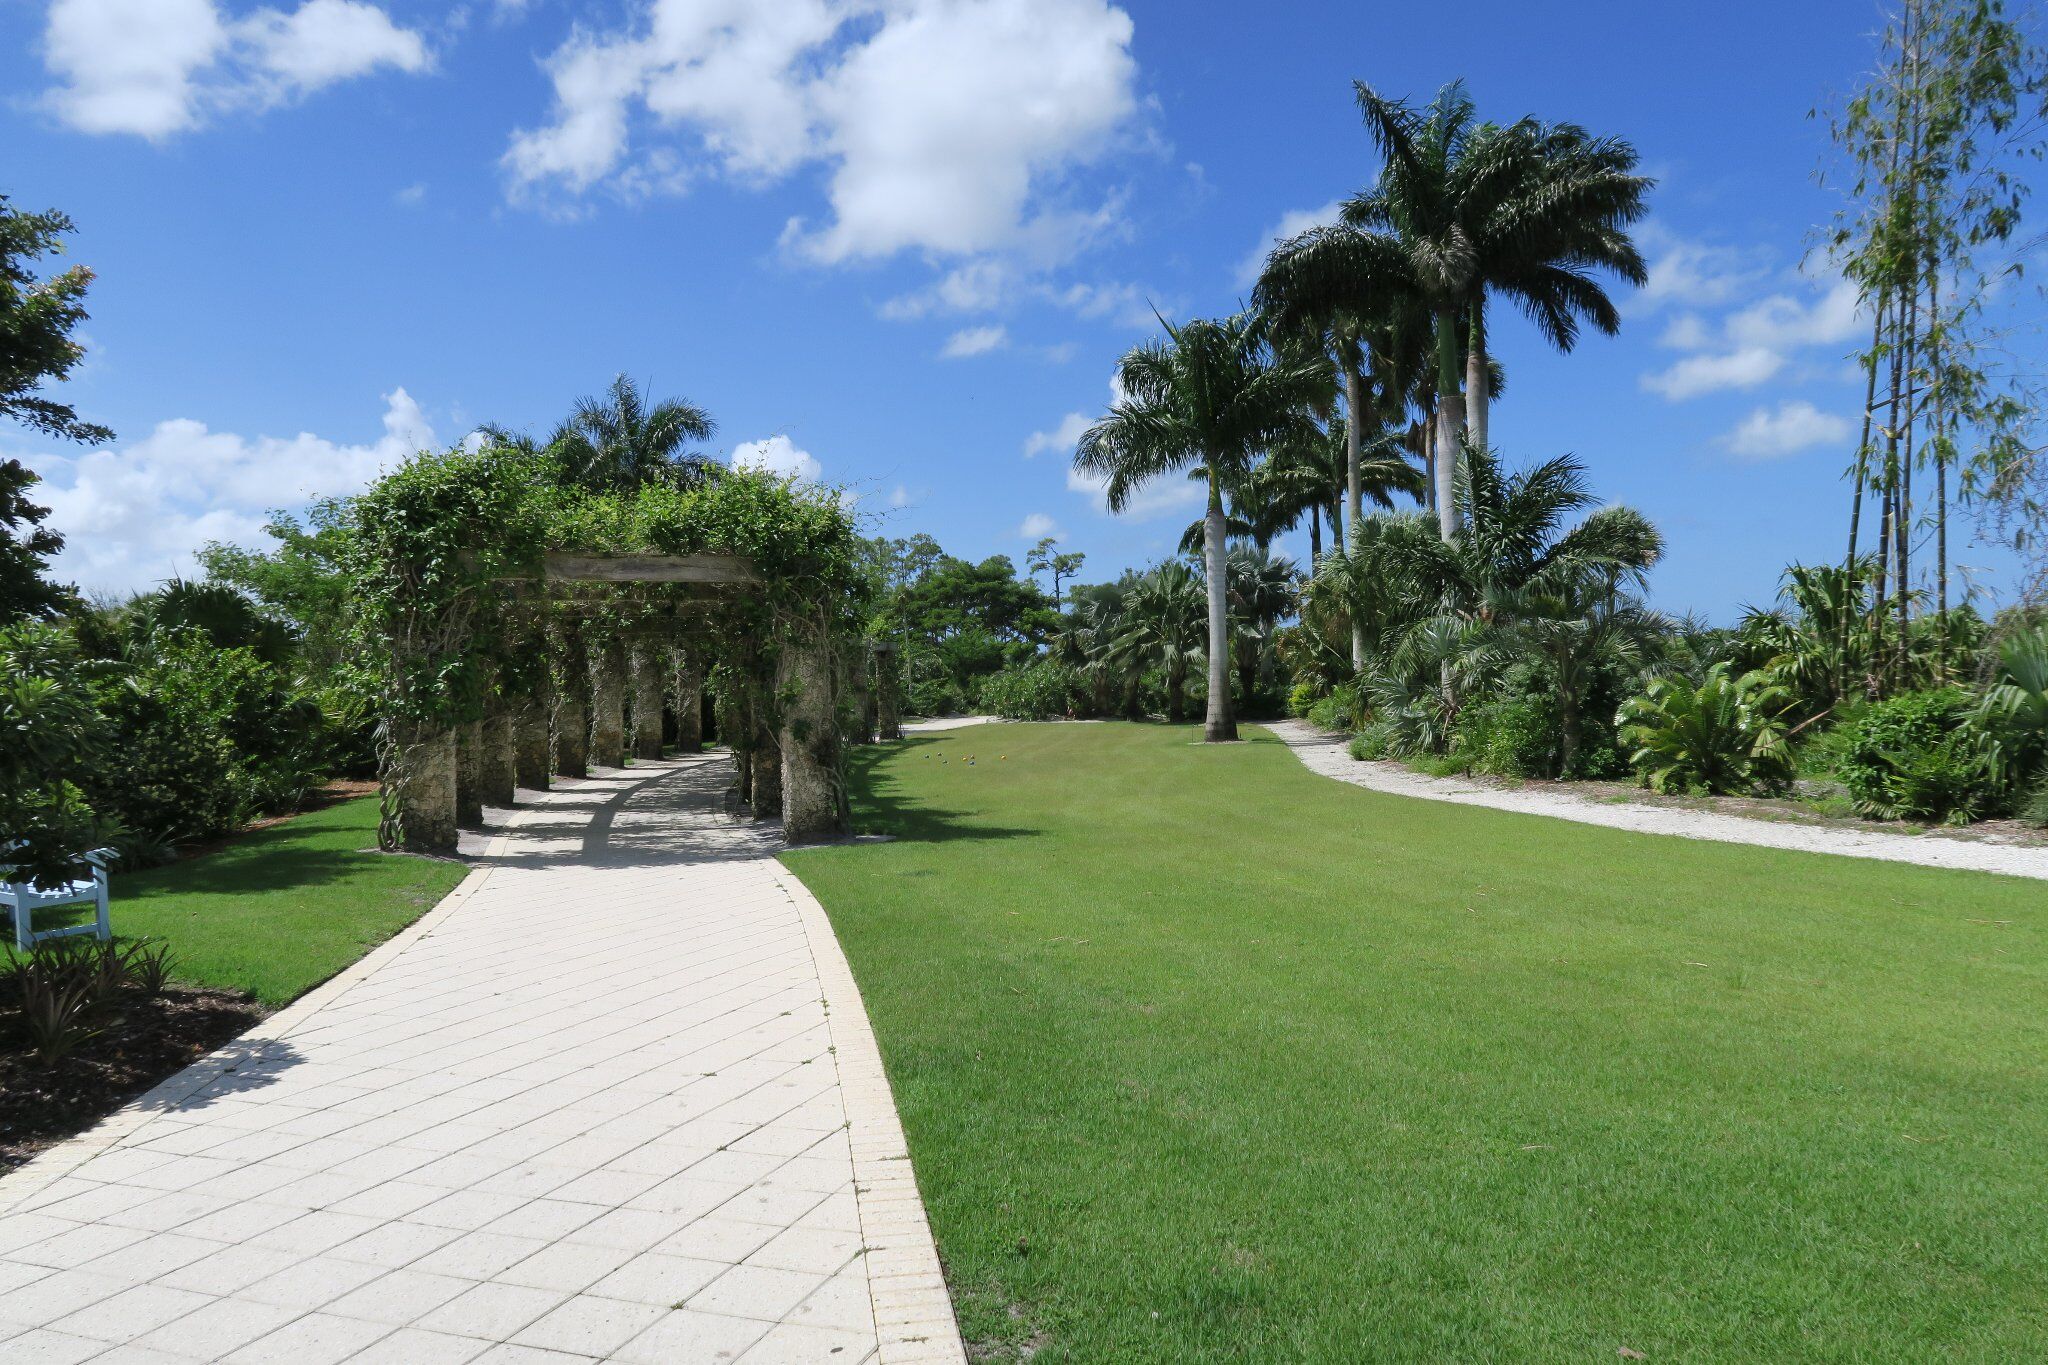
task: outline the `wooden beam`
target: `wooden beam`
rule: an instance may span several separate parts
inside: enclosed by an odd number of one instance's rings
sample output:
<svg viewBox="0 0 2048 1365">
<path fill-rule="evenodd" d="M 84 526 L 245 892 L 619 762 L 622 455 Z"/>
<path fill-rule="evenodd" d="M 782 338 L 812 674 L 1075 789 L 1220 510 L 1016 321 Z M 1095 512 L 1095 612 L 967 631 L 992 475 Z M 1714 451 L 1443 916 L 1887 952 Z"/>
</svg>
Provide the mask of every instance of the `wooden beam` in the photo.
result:
<svg viewBox="0 0 2048 1365">
<path fill-rule="evenodd" d="M 545 577 L 552 582 L 642 582 L 661 583 L 748 584 L 760 581 L 749 560 L 735 555 L 602 555 L 549 553 L 545 555 Z"/>
</svg>

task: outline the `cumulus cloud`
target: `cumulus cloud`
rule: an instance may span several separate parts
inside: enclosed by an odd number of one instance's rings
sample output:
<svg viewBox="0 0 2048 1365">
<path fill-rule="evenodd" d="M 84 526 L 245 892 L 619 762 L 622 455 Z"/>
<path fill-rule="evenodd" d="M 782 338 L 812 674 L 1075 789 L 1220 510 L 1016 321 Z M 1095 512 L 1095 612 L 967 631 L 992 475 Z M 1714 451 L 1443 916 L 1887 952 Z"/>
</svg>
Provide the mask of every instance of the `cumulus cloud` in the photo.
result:
<svg viewBox="0 0 2048 1365">
<path fill-rule="evenodd" d="M 1155 479 L 1135 490 L 1118 516 L 1134 521 L 1148 521 L 1171 515 L 1185 515 L 1188 510 L 1201 506 L 1206 498 L 1205 486 L 1195 481 L 1178 478 Z M 1106 494 L 1107 477 L 1085 473 L 1069 467 L 1066 480 L 1069 490 L 1092 498 L 1100 512 L 1109 513 Z"/>
<path fill-rule="evenodd" d="M 1257 280 L 1273 247 L 1314 228 L 1337 222 L 1341 206 L 1341 200 L 1332 200 L 1316 208 L 1295 210 L 1284 215 L 1260 240 L 1259 244 L 1239 262 L 1235 274 L 1235 284 L 1240 289 L 1250 289 Z"/>
<path fill-rule="evenodd" d="M 822 474 L 822 466 L 809 452 L 798 447 L 785 435 L 779 435 L 740 444 L 732 452 L 731 463 L 734 468 L 760 469 L 782 478 L 792 477 L 804 482 L 817 482 Z"/>
<path fill-rule="evenodd" d="M 1746 347 L 1732 352 L 1698 355 L 1681 360 L 1662 372 L 1644 375 L 1641 381 L 1644 388 L 1673 401 L 1680 401 L 1720 390 L 1753 388 L 1774 377 L 1785 367 L 1785 356 L 1764 347 Z"/>
<path fill-rule="evenodd" d="M 129 592 L 192 570 L 197 549 L 212 540 L 252 546 L 264 543 L 262 527 L 270 510 L 297 508 L 317 498 L 354 493 L 410 455 L 435 444 L 434 433 L 416 401 L 401 387 L 386 395 L 382 437 L 366 444 L 343 444 L 305 432 L 288 438 L 216 432 L 200 421 L 182 418 L 160 422 L 146 437 L 127 445 L 74 454 L 24 453 L 21 458 L 44 478 L 36 499 L 51 508 L 50 523 L 68 538 L 56 572 L 90 590 Z"/>
<path fill-rule="evenodd" d="M 999 324 L 958 330 L 950 336 L 940 352 L 941 358 L 950 359 L 968 358 L 985 354 L 1004 347 L 1008 341 L 1007 329 Z"/>
<path fill-rule="evenodd" d="M 767 184 L 811 165 L 826 171 L 826 220 L 792 219 L 782 236 L 786 249 L 820 263 L 883 258 L 908 249 L 956 259 L 1010 253 L 1043 265 L 1064 260 L 1121 222 L 1114 204 L 1076 205 L 1067 198 L 1070 173 L 1114 148 L 1139 113 L 1130 16 L 1103 0 L 667 0 L 639 0 L 625 29 L 606 33 L 580 31 L 547 60 L 555 104 L 545 124 L 515 133 L 503 162 L 514 198 L 580 193 L 606 181 L 630 189 L 650 182 L 672 192 L 707 174 Z"/>
<path fill-rule="evenodd" d="M 1091 421 L 1084 413 L 1073 412 L 1066 415 L 1056 427 L 1048 431 L 1035 432 L 1028 436 L 1023 444 L 1023 453 L 1027 459 L 1052 450 L 1071 455 Z"/>
<path fill-rule="evenodd" d="M 1775 293 L 1732 314 L 1725 323 L 1727 338 L 1738 345 L 1783 350 L 1792 347 L 1841 343 L 1859 334 L 1868 324 L 1855 286 L 1846 280 L 1837 280 L 1817 298 L 1802 299 L 1783 293 Z"/>
<path fill-rule="evenodd" d="M 1647 258 L 1648 279 L 1628 300 L 1632 309 L 1643 311 L 1666 305 L 1695 308 L 1726 303 L 1755 287 L 1768 273 L 1767 255 L 1761 250 L 1740 248 L 1688 239 L 1654 221 L 1637 230 L 1637 239 Z"/>
<path fill-rule="evenodd" d="M 46 94 L 46 105 L 71 126 L 83 132 L 163 138 L 197 127 L 216 111 L 276 105 L 381 68 L 417 73 L 431 67 L 431 56 L 420 33 L 397 25 L 384 10 L 363 0 L 306 0 L 290 13 L 265 6 L 235 19 L 215 0 L 50 0 L 43 45 L 44 66 L 60 82 Z"/>
<path fill-rule="evenodd" d="M 1723 440 L 1730 452 L 1746 460 L 1766 460 L 1786 457 L 1816 447 L 1844 442 L 1850 436 L 1851 424 L 1846 418 L 1822 411 L 1809 402 L 1798 400 L 1781 403 L 1775 408 L 1756 408 Z"/>
<path fill-rule="evenodd" d="M 1044 538 L 1051 537 L 1057 539 L 1063 538 L 1065 534 L 1050 515 L 1043 513 L 1030 513 L 1019 526 L 1018 534 L 1022 539 L 1035 542 Z"/>
<path fill-rule="evenodd" d="M 914 499 L 912 494 L 905 485 L 899 484 L 892 489 L 887 500 L 888 506 L 893 509 L 902 509 L 911 505 Z"/>
</svg>

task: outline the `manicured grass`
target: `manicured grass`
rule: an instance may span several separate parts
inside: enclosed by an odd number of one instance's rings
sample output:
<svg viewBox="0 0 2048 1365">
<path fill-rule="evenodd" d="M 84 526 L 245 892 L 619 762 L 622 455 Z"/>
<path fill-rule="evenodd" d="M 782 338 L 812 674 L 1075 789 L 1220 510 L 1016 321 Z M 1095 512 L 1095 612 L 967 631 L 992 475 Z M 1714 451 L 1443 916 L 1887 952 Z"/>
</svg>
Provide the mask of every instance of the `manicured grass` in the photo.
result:
<svg viewBox="0 0 2048 1365">
<path fill-rule="evenodd" d="M 114 875 L 114 932 L 121 937 L 159 936 L 172 944 L 178 977 L 202 985 L 246 991 L 272 1007 L 283 1004 L 343 969 L 432 906 L 461 880 L 467 869 L 456 863 L 375 853 L 378 803 L 371 797 L 347 801 L 244 836 L 211 854 L 154 869 Z"/>
<path fill-rule="evenodd" d="M 1193 730 L 1118 724 L 973 729 L 857 753 L 854 803 L 864 826 L 900 839 L 790 855 L 841 933 L 875 1022 L 967 1337 L 1037 1361 L 1614 1361 L 1624 1346 L 1655 1361 L 2021 1360 L 2048 1352 L 2048 894 L 2038 882 L 1670 839 L 1380 795 L 1310 775 L 1274 739 L 1205 749 Z"/>
</svg>

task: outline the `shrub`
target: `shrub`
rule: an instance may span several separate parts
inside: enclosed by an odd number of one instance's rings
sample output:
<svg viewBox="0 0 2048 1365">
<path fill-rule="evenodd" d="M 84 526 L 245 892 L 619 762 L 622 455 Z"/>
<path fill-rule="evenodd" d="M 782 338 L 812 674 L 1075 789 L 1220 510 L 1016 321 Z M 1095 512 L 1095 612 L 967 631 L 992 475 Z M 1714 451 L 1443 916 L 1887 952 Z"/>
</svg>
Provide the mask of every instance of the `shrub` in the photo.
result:
<svg viewBox="0 0 2048 1365">
<path fill-rule="evenodd" d="M 1325 696 L 1317 700 L 1308 708 L 1307 720 L 1319 729 L 1332 732 L 1351 732 L 1361 728 L 1366 718 L 1365 697 L 1357 686 L 1349 682 L 1338 684 Z"/>
<path fill-rule="evenodd" d="M 1956 687 L 1902 695 L 1864 708 L 1829 734 L 1829 747 L 1836 757 L 1836 773 L 1859 813 L 1882 819 L 1911 819 L 1963 824 L 1992 805 L 1997 785 L 1991 746 L 1974 720 L 1975 704 L 1970 694 Z"/>
<path fill-rule="evenodd" d="M 979 694 L 979 710 L 1006 718 L 1024 720 L 1044 720 L 1067 716 L 1077 701 L 1085 697 L 1084 681 L 1074 670 L 1052 662 L 1042 660 L 1025 666 L 1005 668 L 982 681 Z"/>
<path fill-rule="evenodd" d="M 1316 681 L 1304 680 L 1293 685 L 1287 696 L 1287 711 L 1290 716 L 1301 719 L 1308 718 L 1315 703 L 1327 694 L 1327 689 Z"/>
<path fill-rule="evenodd" d="M 2044 779 L 2040 785 L 2030 794 L 2022 804 L 2018 813 L 2021 820 L 2034 825 L 2048 828 L 2048 779 Z"/>
<path fill-rule="evenodd" d="M 1696 686 L 1678 677 L 1651 681 L 1644 694 L 1625 703 L 1617 715 L 1618 738 L 1629 751 L 1629 761 L 1652 791 L 1744 793 L 1785 788 L 1793 773 L 1792 757 L 1781 716 L 1793 700 L 1790 693 L 1755 670 L 1732 678 L 1727 662 L 1712 665 Z"/>
<path fill-rule="evenodd" d="M 6 971 L 24 1028 L 36 1057 L 46 1066 L 53 1066 L 97 1036 L 104 1029 L 98 1015 L 118 992 L 123 982 L 120 952 L 111 944 L 81 945 L 72 939 L 38 944 L 23 957 L 10 951 Z"/>
<path fill-rule="evenodd" d="M 904 697 L 908 714 L 923 716 L 946 716 L 958 714 L 965 708 L 965 698 L 960 688 L 948 677 L 934 676 L 916 680 L 908 688 Z"/>
<path fill-rule="evenodd" d="M 1507 777 L 1550 777 L 1558 747 L 1558 719 L 1550 699 L 1538 693 L 1520 693 L 1492 697 L 1467 705 L 1459 714 L 1453 728 L 1452 754 L 1462 759 L 1467 770 Z"/>
<path fill-rule="evenodd" d="M 1999 648 L 1997 672 L 1977 707 L 1976 721 L 1993 745 L 1991 756 L 2001 788 L 2023 800 L 2037 778 L 2048 784 L 2048 626 L 2037 626 L 2006 639 Z"/>
</svg>

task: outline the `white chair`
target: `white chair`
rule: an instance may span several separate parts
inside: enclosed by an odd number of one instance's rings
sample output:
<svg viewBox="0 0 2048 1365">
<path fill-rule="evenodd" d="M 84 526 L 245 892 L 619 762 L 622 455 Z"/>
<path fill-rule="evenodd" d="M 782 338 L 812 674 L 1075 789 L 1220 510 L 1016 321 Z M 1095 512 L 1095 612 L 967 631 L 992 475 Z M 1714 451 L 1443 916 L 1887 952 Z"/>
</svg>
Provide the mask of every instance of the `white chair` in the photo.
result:
<svg viewBox="0 0 2048 1365">
<path fill-rule="evenodd" d="M 89 878 L 75 880 L 51 889 L 38 889 L 26 881 L 0 881 L 0 906 L 12 911 L 17 949 L 25 952 L 41 941 L 89 933 L 104 941 L 110 938 L 108 861 L 115 856 L 115 849 L 101 848 L 79 855 L 81 869 L 91 869 Z M 36 910 L 87 904 L 95 906 L 95 917 L 92 923 L 35 932 L 31 921 Z M 11 874 L 17 869 L 5 868 L 0 870 Z"/>
</svg>

